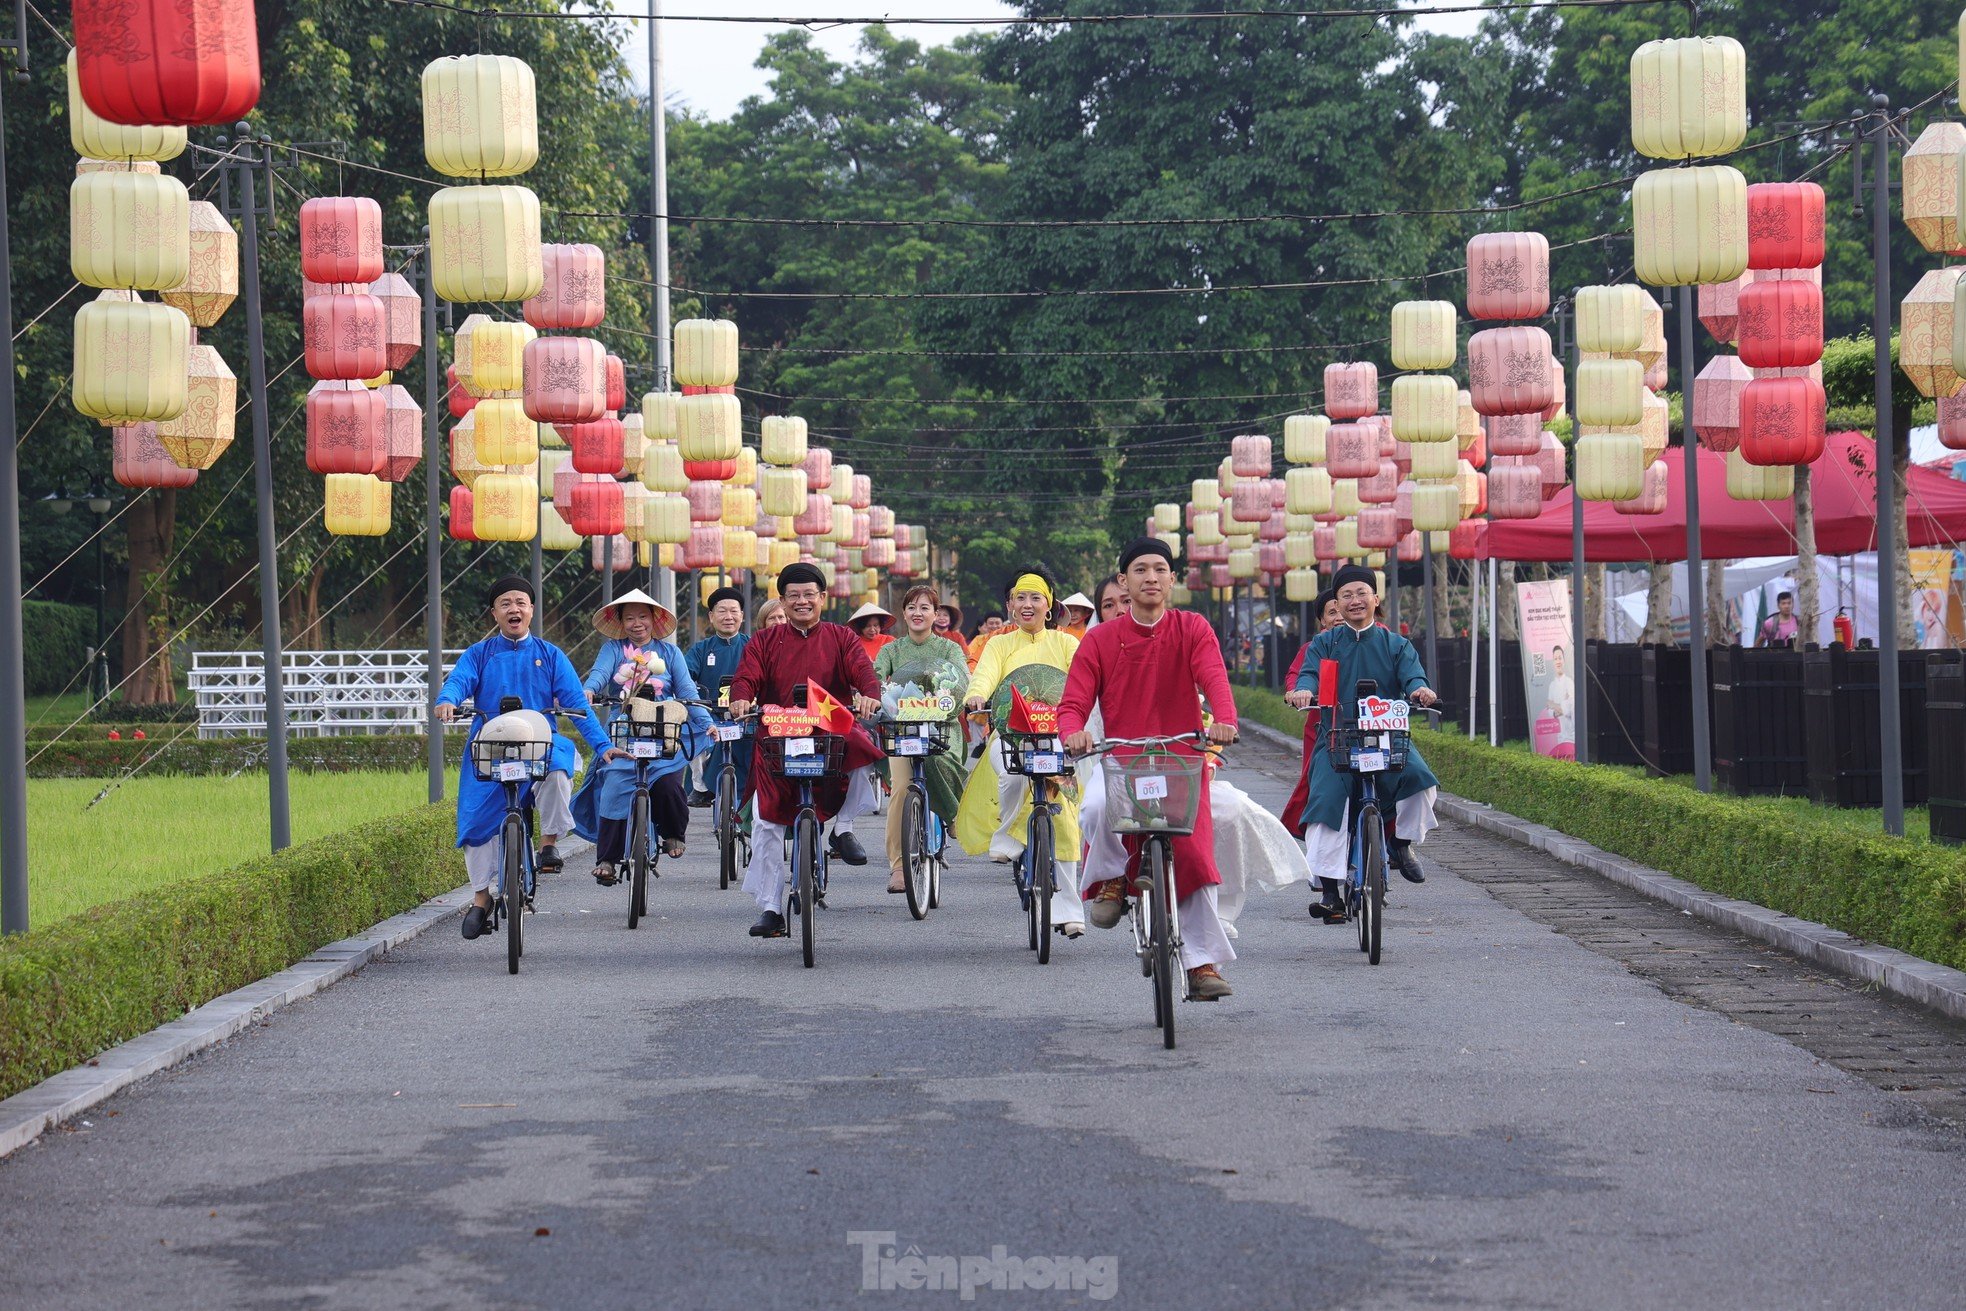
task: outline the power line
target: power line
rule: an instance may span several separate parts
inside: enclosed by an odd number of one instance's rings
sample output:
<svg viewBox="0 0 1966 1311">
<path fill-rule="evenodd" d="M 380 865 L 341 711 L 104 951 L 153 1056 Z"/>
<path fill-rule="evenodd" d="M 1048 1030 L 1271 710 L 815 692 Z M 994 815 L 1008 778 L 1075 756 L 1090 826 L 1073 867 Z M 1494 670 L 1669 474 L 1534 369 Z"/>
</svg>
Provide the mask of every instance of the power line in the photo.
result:
<svg viewBox="0 0 1966 1311">
<path fill-rule="evenodd" d="M 388 0 L 407 7 L 432 9 L 483 18 L 611 22 L 646 21 L 725 23 L 800 27 L 814 30 L 844 26 L 968 26 L 1013 27 L 1105 26 L 1146 22 L 1216 22 L 1252 19 L 1286 19 L 1296 21 L 1379 20 L 1473 13 L 1487 14 L 1548 9 L 1610 9 L 1640 6 L 1682 7 L 1695 14 L 1694 0 L 1498 0 L 1494 3 L 1467 3 L 1406 8 L 1388 7 L 1307 10 L 1253 9 L 1200 12 L 958 17 L 948 16 L 757 16 L 722 14 L 627 13 L 598 11 L 533 11 L 464 4 L 453 0 Z"/>
</svg>

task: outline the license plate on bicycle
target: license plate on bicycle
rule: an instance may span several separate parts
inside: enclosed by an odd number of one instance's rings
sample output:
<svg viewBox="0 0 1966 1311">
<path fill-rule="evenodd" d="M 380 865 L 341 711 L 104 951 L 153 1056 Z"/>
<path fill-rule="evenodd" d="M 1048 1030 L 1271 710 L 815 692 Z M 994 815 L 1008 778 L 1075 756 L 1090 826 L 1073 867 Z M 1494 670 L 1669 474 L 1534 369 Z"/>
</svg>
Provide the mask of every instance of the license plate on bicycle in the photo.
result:
<svg viewBox="0 0 1966 1311">
<path fill-rule="evenodd" d="M 783 773 L 786 777 L 795 778 L 822 777 L 826 771 L 826 761 L 824 756 L 807 755 L 803 756 L 793 756 L 788 754 L 784 761 Z"/>
<path fill-rule="evenodd" d="M 719 742 L 731 742 L 741 740 L 743 733 L 742 726 L 734 724 L 713 726 L 711 733 L 712 740 Z"/>
<path fill-rule="evenodd" d="M 1387 752 L 1375 749 L 1371 750 L 1354 749 L 1351 754 L 1352 767 L 1354 771 L 1362 773 L 1384 772 L 1388 767 Z"/>
<path fill-rule="evenodd" d="M 927 755 L 929 743 L 924 739 L 913 737 L 905 737 L 896 740 L 896 754 L 906 757 L 914 757 Z"/>
<path fill-rule="evenodd" d="M 663 754 L 663 745 L 659 740 L 641 739 L 632 739 L 629 744 L 629 754 L 636 759 L 654 759 L 661 758 Z"/>
<path fill-rule="evenodd" d="M 1055 775 L 1062 772 L 1060 756 L 1055 753 L 1033 753 L 1026 757 L 1026 772 L 1036 775 Z"/>
<path fill-rule="evenodd" d="M 502 761 L 496 765 L 495 776 L 499 782 L 523 782 L 530 778 L 530 771 L 528 763 L 523 761 Z"/>
</svg>

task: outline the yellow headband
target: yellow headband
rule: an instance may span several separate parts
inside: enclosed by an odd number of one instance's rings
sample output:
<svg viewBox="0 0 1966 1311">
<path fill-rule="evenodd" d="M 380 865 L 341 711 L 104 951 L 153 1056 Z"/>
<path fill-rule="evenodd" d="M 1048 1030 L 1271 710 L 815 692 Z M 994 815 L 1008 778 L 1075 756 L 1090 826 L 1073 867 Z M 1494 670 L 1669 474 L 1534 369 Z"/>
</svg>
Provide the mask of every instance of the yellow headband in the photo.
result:
<svg viewBox="0 0 1966 1311">
<path fill-rule="evenodd" d="M 1034 573 L 1027 573 L 1020 576 L 1013 585 L 1012 592 L 1028 592 L 1042 595 L 1049 604 L 1055 604 L 1052 590 L 1042 577 Z"/>
</svg>

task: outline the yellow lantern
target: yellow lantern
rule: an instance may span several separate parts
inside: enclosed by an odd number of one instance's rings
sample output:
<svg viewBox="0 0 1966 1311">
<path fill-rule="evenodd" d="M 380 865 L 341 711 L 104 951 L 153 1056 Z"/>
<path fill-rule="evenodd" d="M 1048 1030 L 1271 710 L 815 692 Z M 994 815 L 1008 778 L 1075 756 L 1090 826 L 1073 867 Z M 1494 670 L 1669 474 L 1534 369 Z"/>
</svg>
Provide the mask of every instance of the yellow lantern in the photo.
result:
<svg viewBox="0 0 1966 1311">
<path fill-rule="evenodd" d="M 1182 506 L 1177 503 L 1156 503 L 1153 512 L 1153 527 L 1156 535 L 1179 532 L 1182 526 L 1183 518 Z"/>
<path fill-rule="evenodd" d="M 730 482 L 725 484 L 722 491 L 722 506 L 721 521 L 727 530 L 725 536 L 726 544 L 730 539 L 729 529 L 748 528 L 756 521 L 758 509 L 758 495 L 753 489 Z"/>
<path fill-rule="evenodd" d="M 178 417 L 158 423 L 156 438 L 180 467 L 203 470 L 210 468 L 234 440 L 237 408 L 237 379 L 214 347 L 195 343 L 189 347 L 187 375 L 187 403 Z"/>
<path fill-rule="evenodd" d="M 826 539 L 836 545 L 842 545 L 852 540 L 853 533 L 853 511 L 845 501 L 834 501 L 831 505 L 831 527 Z"/>
<path fill-rule="evenodd" d="M 1902 156 L 1902 208 L 1905 225 L 1927 251 L 1938 254 L 1958 254 L 1966 244 L 1966 226 L 1962 225 L 1961 195 L 1966 186 L 1966 170 L 1960 169 L 1960 156 L 1966 149 L 1966 124 L 1943 120 L 1931 123 Z"/>
<path fill-rule="evenodd" d="M 430 167 L 447 176 L 470 178 L 503 177 L 524 173 L 536 164 L 539 151 L 534 73 L 524 61 L 508 56 L 481 54 L 438 58 L 424 68 L 421 81 L 425 154 Z"/>
<path fill-rule="evenodd" d="M 1285 476 L 1286 512 L 1295 515 L 1314 515 L 1330 513 L 1333 499 L 1333 481 L 1324 467 L 1300 466 L 1287 469 Z"/>
<path fill-rule="evenodd" d="M 641 484 L 651 492 L 680 493 L 687 490 L 689 480 L 684 470 L 682 456 L 678 447 L 672 444 L 652 444 L 644 452 L 641 470 Z"/>
<path fill-rule="evenodd" d="M 1461 459 L 1454 482 L 1457 491 L 1460 513 L 1464 518 L 1474 513 L 1483 502 L 1482 475 L 1467 459 Z"/>
<path fill-rule="evenodd" d="M 667 546 L 685 544 L 689 539 L 691 523 L 687 499 L 681 493 L 667 492 L 652 492 L 643 504 L 643 532 L 647 540 Z"/>
<path fill-rule="evenodd" d="M 1286 566 L 1291 569 L 1314 568 L 1316 564 L 1314 540 L 1310 533 L 1286 534 L 1282 544 Z"/>
<path fill-rule="evenodd" d="M 472 412 L 474 418 L 474 442 L 478 462 L 488 466 L 529 465 L 539 458 L 536 423 L 525 414 L 522 401 L 508 397 L 495 397 L 481 400 Z"/>
<path fill-rule="evenodd" d="M 1368 553 L 1359 545 L 1357 534 L 1358 527 L 1356 519 L 1344 519 L 1334 525 L 1335 553 L 1341 558 L 1354 560 L 1361 559 Z"/>
<path fill-rule="evenodd" d="M 649 444 L 646 437 L 643 417 L 639 412 L 631 411 L 622 417 L 624 444 L 623 476 L 630 479 L 639 478 L 644 458 Z M 542 439 L 552 425 L 542 424 Z"/>
<path fill-rule="evenodd" d="M 1309 514 L 1297 514 L 1285 513 L 1286 534 L 1307 535 L 1313 534 L 1318 524 L 1317 516 Z"/>
<path fill-rule="evenodd" d="M 645 544 L 649 541 L 646 514 L 650 493 L 638 483 L 632 481 L 623 484 L 624 525 L 622 535 L 633 542 Z"/>
<path fill-rule="evenodd" d="M 115 123 L 101 117 L 89 108 L 79 89 L 76 52 L 71 47 L 66 60 L 67 101 L 71 146 L 76 154 L 105 161 L 135 159 L 147 161 L 168 161 L 180 155 L 187 147 L 188 133 L 184 126 L 132 126 Z"/>
<path fill-rule="evenodd" d="M 1455 440 L 1458 420 L 1456 383 L 1452 377 L 1444 374 L 1409 374 L 1394 378 L 1391 390 L 1391 425 L 1396 439 L 1410 443 L 1446 443 Z"/>
<path fill-rule="evenodd" d="M 688 387 L 725 387 L 735 384 L 738 374 L 738 356 L 739 338 L 736 323 L 726 320 L 689 319 L 677 322 L 674 331 L 674 374 L 677 384 Z"/>
<path fill-rule="evenodd" d="M 1320 578 L 1314 564 L 1310 566 L 1292 567 L 1286 571 L 1284 583 L 1285 598 L 1288 602 L 1302 604 L 1315 601 L 1320 589 Z"/>
<path fill-rule="evenodd" d="M 800 552 L 795 540 L 773 540 L 770 545 L 769 557 L 765 567 L 769 572 L 776 574 L 798 561 Z"/>
<path fill-rule="evenodd" d="M 1356 516 L 1362 507 L 1358 495 L 1357 479 L 1333 479 L 1332 484 L 1332 493 L 1331 506 L 1328 513 L 1348 517 Z"/>
<path fill-rule="evenodd" d="M 1589 501 L 1616 501 L 1633 499 L 1643 491 L 1645 473 L 1648 466 L 1642 441 L 1636 433 L 1594 433 L 1579 436 L 1576 445 L 1576 493 L 1581 499 Z"/>
<path fill-rule="evenodd" d="M 1458 448 L 1463 451 L 1468 450 L 1483 434 L 1480 414 L 1473 408 L 1471 393 L 1464 388 L 1457 392 L 1457 409 L 1456 436 Z"/>
<path fill-rule="evenodd" d="M 1228 566 L 1231 578 L 1240 581 L 1245 581 L 1254 578 L 1258 571 L 1258 554 L 1253 548 L 1233 549 L 1229 554 Z"/>
<path fill-rule="evenodd" d="M 449 187 L 436 192 L 429 203 L 430 253 L 437 296 L 460 303 L 522 301 L 538 294 L 544 283 L 538 199 L 530 189 L 513 185 Z"/>
<path fill-rule="evenodd" d="M 95 287 L 161 291 L 177 287 L 187 280 L 190 264 L 190 200 L 184 184 L 173 177 L 157 174 L 105 171 L 78 176 L 70 186 L 71 271 L 78 282 Z"/>
<path fill-rule="evenodd" d="M 1411 495 L 1411 512 L 1415 528 L 1427 532 L 1448 532 L 1462 521 L 1460 493 L 1455 480 L 1416 482 Z"/>
<path fill-rule="evenodd" d="M 475 408 L 454 424 L 449 436 L 451 469 L 454 477 L 468 488 L 474 487 L 479 476 L 496 468 L 480 461 L 476 455 Z"/>
<path fill-rule="evenodd" d="M 678 442 L 682 459 L 687 462 L 736 460 L 741 444 L 741 407 L 735 395 L 724 393 L 700 393 L 682 396 L 678 404 Z"/>
<path fill-rule="evenodd" d="M 1741 43 L 1730 36 L 1665 39 L 1646 42 L 1633 54 L 1630 65 L 1632 143 L 1639 154 L 1656 159 L 1680 159 L 1727 154 L 1741 147 L 1747 132 L 1745 53 Z"/>
<path fill-rule="evenodd" d="M 1222 545 L 1225 539 L 1221 527 L 1221 517 L 1218 511 L 1198 512 L 1194 517 L 1194 521 L 1190 531 L 1193 543 L 1198 546 L 1209 547 Z"/>
<path fill-rule="evenodd" d="M 1640 281 L 1655 287 L 1727 282 L 1741 275 L 1747 264 L 1746 183 L 1740 171 L 1726 165 L 1648 171 L 1638 177 L 1632 191 L 1636 273 Z"/>
<path fill-rule="evenodd" d="M 234 301 L 238 291 L 238 242 L 236 233 L 215 206 L 207 201 L 191 201 L 189 208 L 189 247 L 187 276 L 180 284 L 161 293 L 161 300 L 185 313 L 195 328 L 208 328 L 215 325 Z"/>
<path fill-rule="evenodd" d="M 1795 467 L 1791 465 L 1760 466 L 1749 464 L 1738 447 L 1726 454 L 1726 490 L 1730 498 L 1739 501 L 1776 501 L 1792 499 L 1795 488 Z"/>
<path fill-rule="evenodd" d="M 831 467 L 831 477 L 827 492 L 828 496 L 837 503 L 844 504 L 849 502 L 854 474 L 853 466 L 836 460 Z"/>
<path fill-rule="evenodd" d="M 1662 379 L 1664 375 L 1664 363 L 1667 346 L 1664 330 L 1664 310 L 1649 293 L 1641 292 L 1641 342 L 1633 356 L 1646 370 L 1646 386 L 1658 390 L 1662 384 L 1654 382 L 1655 376 Z"/>
<path fill-rule="evenodd" d="M 1326 457 L 1325 440 L 1331 422 L 1328 416 L 1320 414 L 1299 414 L 1287 416 L 1284 423 L 1285 455 L 1289 463 L 1299 465 L 1323 464 Z"/>
<path fill-rule="evenodd" d="M 1391 359 L 1396 368 L 1409 371 L 1441 370 L 1451 367 L 1457 356 L 1456 308 L 1450 301 L 1406 301 L 1395 304 L 1391 313 Z"/>
<path fill-rule="evenodd" d="M 774 416 L 764 416 L 760 423 L 760 456 L 768 464 L 783 467 L 799 465 L 805 460 L 808 444 L 808 433 L 806 421 L 798 416 Z"/>
<path fill-rule="evenodd" d="M 454 365 L 459 384 L 473 397 L 520 396 L 523 384 L 523 362 L 526 345 L 537 337 L 536 330 L 522 322 L 495 319 L 483 314 L 473 314 L 459 327 L 454 337 Z"/>
<path fill-rule="evenodd" d="M 552 502 L 548 501 L 540 507 L 539 535 L 542 550 L 560 552 L 578 549 L 586 539 L 571 529 Z"/>
<path fill-rule="evenodd" d="M 651 443 L 675 442 L 679 434 L 677 409 L 680 398 L 679 394 L 671 392 L 650 392 L 643 395 L 641 408 L 645 434 Z"/>
<path fill-rule="evenodd" d="M 1901 303 L 1900 366 L 1922 396 L 1939 398 L 1950 397 L 1960 390 L 1962 378 L 1954 363 L 1954 347 L 1959 331 L 1954 309 L 1965 268 L 1955 267 L 1927 271 Z"/>
<path fill-rule="evenodd" d="M 678 556 L 681 544 L 664 542 L 656 545 L 657 557 L 662 568 L 672 570 L 678 568 Z"/>
<path fill-rule="evenodd" d="M 726 527 L 723 538 L 724 564 L 727 569 L 751 569 L 756 567 L 758 552 L 758 540 L 755 533 L 747 527 L 740 528 Z"/>
<path fill-rule="evenodd" d="M 539 501 L 537 484 L 529 475 L 490 472 L 479 475 L 473 485 L 473 527 L 476 537 L 482 541 L 530 542 L 538 531 Z"/>
<path fill-rule="evenodd" d="M 1642 400 L 1645 394 L 1644 367 L 1635 359 L 1585 359 L 1577 367 L 1574 406 L 1578 424 L 1594 426 L 1618 426 L 1638 423 L 1643 409 Z"/>
<path fill-rule="evenodd" d="M 1454 442 L 1417 443 L 1410 447 L 1411 461 L 1410 477 L 1420 481 L 1448 479 L 1455 477 L 1460 459 L 1458 447 Z"/>
<path fill-rule="evenodd" d="M 730 480 L 736 486 L 749 488 L 755 486 L 758 478 L 759 464 L 757 451 L 750 447 L 740 446 L 737 456 L 737 467 Z"/>
<path fill-rule="evenodd" d="M 761 505 L 766 513 L 775 516 L 796 516 L 804 511 L 807 494 L 807 480 L 804 468 L 768 466 L 760 471 L 758 492 Z"/>
<path fill-rule="evenodd" d="M 1190 502 L 1198 515 L 1205 513 L 1214 514 L 1220 512 L 1222 501 L 1218 483 L 1214 478 L 1194 480 L 1191 484 Z"/>
<path fill-rule="evenodd" d="M 392 500 L 390 483 L 371 474 L 327 474 L 325 478 L 324 526 L 331 535 L 379 537 L 387 534 L 390 527 Z"/>
<path fill-rule="evenodd" d="M 1647 465 L 1662 458 L 1670 439 L 1670 406 L 1663 397 L 1648 389 L 1641 395 L 1641 415 L 1638 429 Z"/>
<path fill-rule="evenodd" d="M 1648 294 L 1634 284 L 1580 287 L 1575 298 L 1576 325 L 1578 348 L 1584 352 L 1599 352 L 1611 355 L 1630 355 L 1639 351 L 1644 333 L 1645 303 L 1657 304 Z"/>
<path fill-rule="evenodd" d="M 82 305 L 75 318 L 72 396 L 78 412 L 108 424 L 123 426 L 178 418 L 188 403 L 190 323 L 181 311 L 163 304 L 111 297 Z"/>
</svg>

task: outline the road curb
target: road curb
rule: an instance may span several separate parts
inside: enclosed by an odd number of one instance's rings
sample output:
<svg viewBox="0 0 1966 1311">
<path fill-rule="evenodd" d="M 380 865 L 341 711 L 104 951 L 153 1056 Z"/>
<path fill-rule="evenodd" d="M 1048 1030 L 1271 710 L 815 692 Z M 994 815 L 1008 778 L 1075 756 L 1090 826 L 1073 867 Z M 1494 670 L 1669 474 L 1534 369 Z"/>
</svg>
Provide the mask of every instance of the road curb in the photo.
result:
<svg viewBox="0 0 1966 1311">
<path fill-rule="evenodd" d="M 133 1083 L 169 1067 L 245 1029 L 261 1017 L 326 988 L 460 912 L 471 898 L 468 883 L 376 925 L 363 933 L 324 946 L 287 969 L 207 1002 L 176 1020 L 108 1050 L 86 1064 L 57 1075 L 0 1102 L 0 1158 L 5 1158 L 58 1124 L 98 1104 Z"/>
<path fill-rule="evenodd" d="M 1871 984 L 1955 1019 L 1966 1020 L 1966 973 L 1753 903 L 1712 893 L 1688 881 L 1607 852 L 1564 833 L 1442 791 L 1436 809 L 1442 815 L 1537 850 L 1716 925 L 1768 943 L 1814 963 Z M 1302 744 L 1265 725 L 1243 721 L 1241 729 L 1295 753 Z"/>
</svg>

